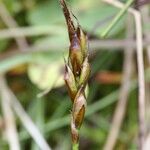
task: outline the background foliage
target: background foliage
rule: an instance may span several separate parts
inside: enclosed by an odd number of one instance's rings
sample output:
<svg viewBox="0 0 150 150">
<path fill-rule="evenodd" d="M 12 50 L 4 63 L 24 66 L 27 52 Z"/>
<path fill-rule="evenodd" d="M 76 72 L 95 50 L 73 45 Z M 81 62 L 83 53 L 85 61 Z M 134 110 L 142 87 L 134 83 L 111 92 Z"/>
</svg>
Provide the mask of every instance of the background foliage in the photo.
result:
<svg viewBox="0 0 150 150">
<path fill-rule="evenodd" d="M 28 45 L 25 51 L 20 51 L 14 39 L 15 38 L 0 38 L 0 73 L 6 73 L 7 80 L 10 88 L 15 94 L 25 109 L 28 114 L 36 124 L 52 148 L 58 150 L 67 150 L 71 149 L 71 145 L 69 121 L 68 114 L 70 114 L 71 103 L 64 85 L 63 76 L 63 68 L 64 64 L 63 57 L 67 57 L 69 42 L 64 17 L 58 1 L 54 0 L 5 0 L 3 2 L 10 14 L 17 23 L 19 27 L 26 27 L 29 31 L 25 33 L 33 34 L 35 36 L 27 36 L 26 38 Z M 111 45 L 111 48 L 106 44 L 105 48 L 100 46 L 95 48 L 93 43 L 93 50 L 90 46 L 90 59 L 92 71 L 89 83 L 88 98 L 87 116 L 81 129 L 81 133 L 80 145 L 81 149 L 98 150 L 102 148 L 106 140 L 111 124 L 111 120 L 118 98 L 121 81 L 123 75 L 122 72 L 124 57 L 124 47 L 118 47 Z M 104 3 L 99 0 L 68 0 L 67 3 L 77 17 L 82 27 L 89 36 L 89 41 L 100 41 L 102 32 L 112 20 L 114 16 L 118 13 L 119 9 Z M 132 150 L 137 149 L 138 122 L 137 117 L 137 90 L 135 87 L 130 93 L 128 100 L 127 110 L 115 149 L 118 150 L 124 150 L 128 149 Z M 16 116 L 16 122 L 22 150 L 28 149 L 35 150 L 39 149 L 33 140 L 21 124 L 20 120 Z M 108 40 L 124 40 L 126 37 L 126 16 L 125 14 L 113 29 L 108 36 Z M 0 149 L 7 150 L 8 148 L 7 140 L 3 131 L 4 126 L 0 126 Z M 0 32 L 8 28 L 8 26 L 0 16 Z M 150 30 L 149 25 L 144 23 L 143 30 L 149 32 Z M 51 90 L 47 94 L 41 97 L 37 97 L 45 90 Z M 134 67 L 133 78 L 136 78 L 136 67 Z M 3 122 L 2 115 L 2 111 L 0 111 L 0 122 Z M 145 59 L 146 66 L 148 66 L 147 60 Z M 133 65 L 135 65 L 136 60 L 135 57 Z M 36 48 L 33 52 L 32 48 Z"/>
</svg>

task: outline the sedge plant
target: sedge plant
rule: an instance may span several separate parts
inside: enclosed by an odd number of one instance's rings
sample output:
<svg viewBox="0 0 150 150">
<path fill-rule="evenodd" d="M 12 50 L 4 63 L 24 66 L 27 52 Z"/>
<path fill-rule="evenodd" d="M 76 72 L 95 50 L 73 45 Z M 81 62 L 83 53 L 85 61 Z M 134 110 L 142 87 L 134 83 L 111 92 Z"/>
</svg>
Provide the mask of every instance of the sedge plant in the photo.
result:
<svg viewBox="0 0 150 150">
<path fill-rule="evenodd" d="M 76 27 L 72 19 L 73 16 L 77 20 L 77 19 L 68 8 L 64 0 L 60 0 L 60 2 L 66 21 L 66 22 L 68 29 L 69 38 L 70 42 L 69 53 L 67 61 L 65 61 L 65 69 L 64 78 L 72 104 L 71 121 L 71 132 L 73 149 L 75 150 L 78 149 L 79 145 L 79 130 L 82 124 L 84 118 L 86 106 L 86 99 L 85 90 L 90 73 L 90 68 L 88 56 L 89 56 L 88 51 L 88 40 L 86 35 L 79 24 L 78 21 Z"/>
</svg>

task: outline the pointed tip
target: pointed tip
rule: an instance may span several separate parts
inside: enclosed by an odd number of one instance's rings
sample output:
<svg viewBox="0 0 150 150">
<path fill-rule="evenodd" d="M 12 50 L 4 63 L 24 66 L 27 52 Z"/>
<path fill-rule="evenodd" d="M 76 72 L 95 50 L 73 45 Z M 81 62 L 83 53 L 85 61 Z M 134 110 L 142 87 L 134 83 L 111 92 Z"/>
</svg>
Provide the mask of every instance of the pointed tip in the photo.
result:
<svg viewBox="0 0 150 150">
<path fill-rule="evenodd" d="M 59 1 L 65 15 L 65 12 L 69 12 L 66 4 L 65 0 L 59 0 Z"/>
<path fill-rule="evenodd" d="M 60 4 L 62 8 L 66 21 L 68 29 L 69 36 L 70 42 L 72 39 L 72 37 L 75 32 L 76 29 L 72 19 L 71 17 L 71 13 L 72 14 L 65 1 L 66 0 L 60 0 Z"/>
</svg>

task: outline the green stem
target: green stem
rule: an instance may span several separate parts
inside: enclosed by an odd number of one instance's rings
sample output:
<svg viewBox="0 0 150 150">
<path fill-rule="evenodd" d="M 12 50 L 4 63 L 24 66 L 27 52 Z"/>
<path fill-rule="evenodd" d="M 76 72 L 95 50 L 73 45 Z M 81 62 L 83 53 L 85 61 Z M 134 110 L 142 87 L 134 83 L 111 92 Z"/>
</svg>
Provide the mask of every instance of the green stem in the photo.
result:
<svg viewBox="0 0 150 150">
<path fill-rule="evenodd" d="M 124 6 L 119 12 L 109 25 L 104 31 L 101 35 L 103 38 L 108 35 L 108 34 L 111 30 L 116 24 L 125 13 L 126 11 L 133 2 L 133 0 L 128 0 L 126 4 Z"/>
<path fill-rule="evenodd" d="M 72 150 L 79 150 L 79 143 L 74 143 L 76 144 L 73 144 Z"/>
</svg>

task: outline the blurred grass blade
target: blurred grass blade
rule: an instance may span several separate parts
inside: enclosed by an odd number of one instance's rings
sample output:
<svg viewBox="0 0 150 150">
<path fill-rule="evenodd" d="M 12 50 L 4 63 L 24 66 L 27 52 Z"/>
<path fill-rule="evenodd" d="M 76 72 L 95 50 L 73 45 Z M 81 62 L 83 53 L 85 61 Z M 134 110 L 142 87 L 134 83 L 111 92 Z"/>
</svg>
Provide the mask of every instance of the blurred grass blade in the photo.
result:
<svg viewBox="0 0 150 150">
<path fill-rule="evenodd" d="M 130 6 L 133 2 L 135 0 L 128 0 L 126 4 L 125 4 L 123 9 L 120 10 L 120 11 L 112 21 L 109 25 L 103 32 L 101 35 L 102 38 L 103 36 L 103 38 L 107 36 L 111 30 L 117 23 L 120 19 L 125 13 Z"/>
</svg>

